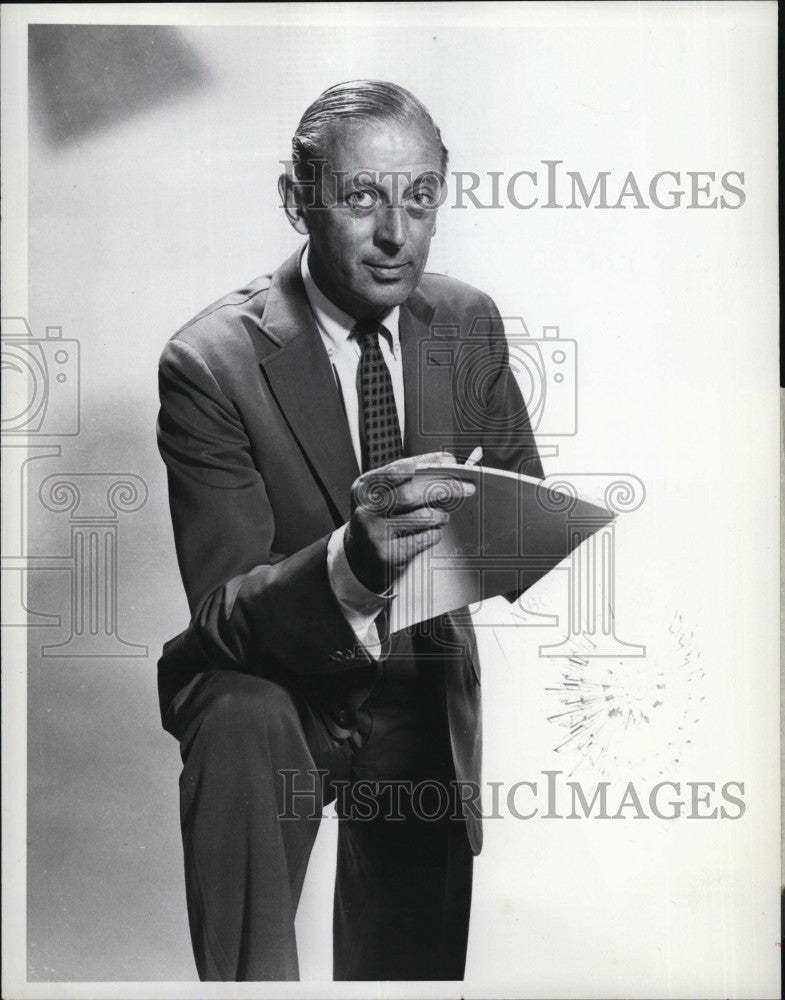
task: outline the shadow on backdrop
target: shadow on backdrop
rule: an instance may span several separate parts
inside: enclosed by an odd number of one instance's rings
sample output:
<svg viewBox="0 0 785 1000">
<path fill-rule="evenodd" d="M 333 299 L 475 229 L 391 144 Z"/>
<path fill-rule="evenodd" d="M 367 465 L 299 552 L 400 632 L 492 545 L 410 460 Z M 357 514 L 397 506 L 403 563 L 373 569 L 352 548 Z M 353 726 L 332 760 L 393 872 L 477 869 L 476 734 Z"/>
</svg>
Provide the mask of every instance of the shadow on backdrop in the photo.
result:
<svg viewBox="0 0 785 1000">
<path fill-rule="evenodd" d="M 203 62 L 182 39 L 176 29 L 168 26 L 81 25 L 36 24 L 28 28 L 28 63 L 31 118 L 39 124 L 50 147 L 63 148 L 73 141 L 106 130 L 138 113 L 164 104 L 173 98 L 205 86 L 210 78 Z"/>
</svg>

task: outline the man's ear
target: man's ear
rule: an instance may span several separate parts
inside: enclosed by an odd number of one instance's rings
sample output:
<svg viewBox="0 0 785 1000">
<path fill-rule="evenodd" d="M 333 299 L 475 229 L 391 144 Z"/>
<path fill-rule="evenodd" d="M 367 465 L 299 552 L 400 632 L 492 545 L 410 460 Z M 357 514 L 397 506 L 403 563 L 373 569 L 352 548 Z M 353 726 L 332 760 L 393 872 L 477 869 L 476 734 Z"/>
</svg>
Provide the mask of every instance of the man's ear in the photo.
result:
<svg viewBox="0 0 785 1000">
<path fill-rule="evenodd" d="M 302 235 L 308 235 L 309 229 L 306 212 L 298 200 L 297 183 L 292 177 L 285 173 L 279 177 L 278 188 L 282 206 L 290 223 L 295 230 Z"/>
</svg>

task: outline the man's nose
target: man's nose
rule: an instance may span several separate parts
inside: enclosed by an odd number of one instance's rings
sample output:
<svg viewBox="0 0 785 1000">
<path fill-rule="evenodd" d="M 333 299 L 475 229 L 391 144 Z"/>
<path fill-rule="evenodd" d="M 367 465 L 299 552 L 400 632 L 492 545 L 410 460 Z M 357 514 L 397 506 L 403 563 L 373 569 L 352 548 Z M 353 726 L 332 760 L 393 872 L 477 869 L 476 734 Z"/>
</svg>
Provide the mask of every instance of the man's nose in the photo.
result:
<svg viewBox="0 0 785 1000">
<path fill-rule="evenodd" d="M 408 233 L 408 226 L 406 214 L 403 208 L 388 205 L 383 207 L 379 215 L 376 230 L 376 243 L 398 250 L 405 244 Z"/>
</svg>

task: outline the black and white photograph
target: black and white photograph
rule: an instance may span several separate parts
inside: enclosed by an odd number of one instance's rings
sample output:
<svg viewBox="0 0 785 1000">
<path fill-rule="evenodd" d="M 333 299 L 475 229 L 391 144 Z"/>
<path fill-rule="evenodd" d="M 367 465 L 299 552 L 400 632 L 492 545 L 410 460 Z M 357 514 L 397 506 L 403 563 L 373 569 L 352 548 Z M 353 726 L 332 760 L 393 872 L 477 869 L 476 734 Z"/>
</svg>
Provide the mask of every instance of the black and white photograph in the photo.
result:
<svg viewBox="0 0 785 1000">
<path fill-rule="evenodd" d="M 780 524 L 781 412 L 778 329 L 777 5 L 770 2 L 621 2 L 477 3 L 3 4 L 2 13 L 2 482 L 3 996 L 13 1000 L 176 998 L 780 998 Z"/>
</svg>

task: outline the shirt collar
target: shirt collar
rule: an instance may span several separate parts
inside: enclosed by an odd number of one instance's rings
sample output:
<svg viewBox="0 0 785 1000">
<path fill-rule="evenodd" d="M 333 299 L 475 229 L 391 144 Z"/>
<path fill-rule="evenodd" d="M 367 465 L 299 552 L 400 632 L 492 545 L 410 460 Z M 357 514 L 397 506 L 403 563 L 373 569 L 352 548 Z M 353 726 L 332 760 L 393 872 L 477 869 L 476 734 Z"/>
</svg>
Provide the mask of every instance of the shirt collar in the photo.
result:
<svg viewBox="0 0 785 1000">
<path fill-rule="evenodd" d="M 348 340 L 356 323 L 355 319 L 332 303 L 317 286 L 311 274 L 308 264 L 308 245 L 306 244 L 300 257 L 300 270 L 309 304 L 320 328 L 338 350 Z M 389 332 L 391 337 L 393 356 L 398 357 L 400 346 L 399 323 L 400 306 L 396 306 L 380 317 L 379 321 Z"/>
</svg>

